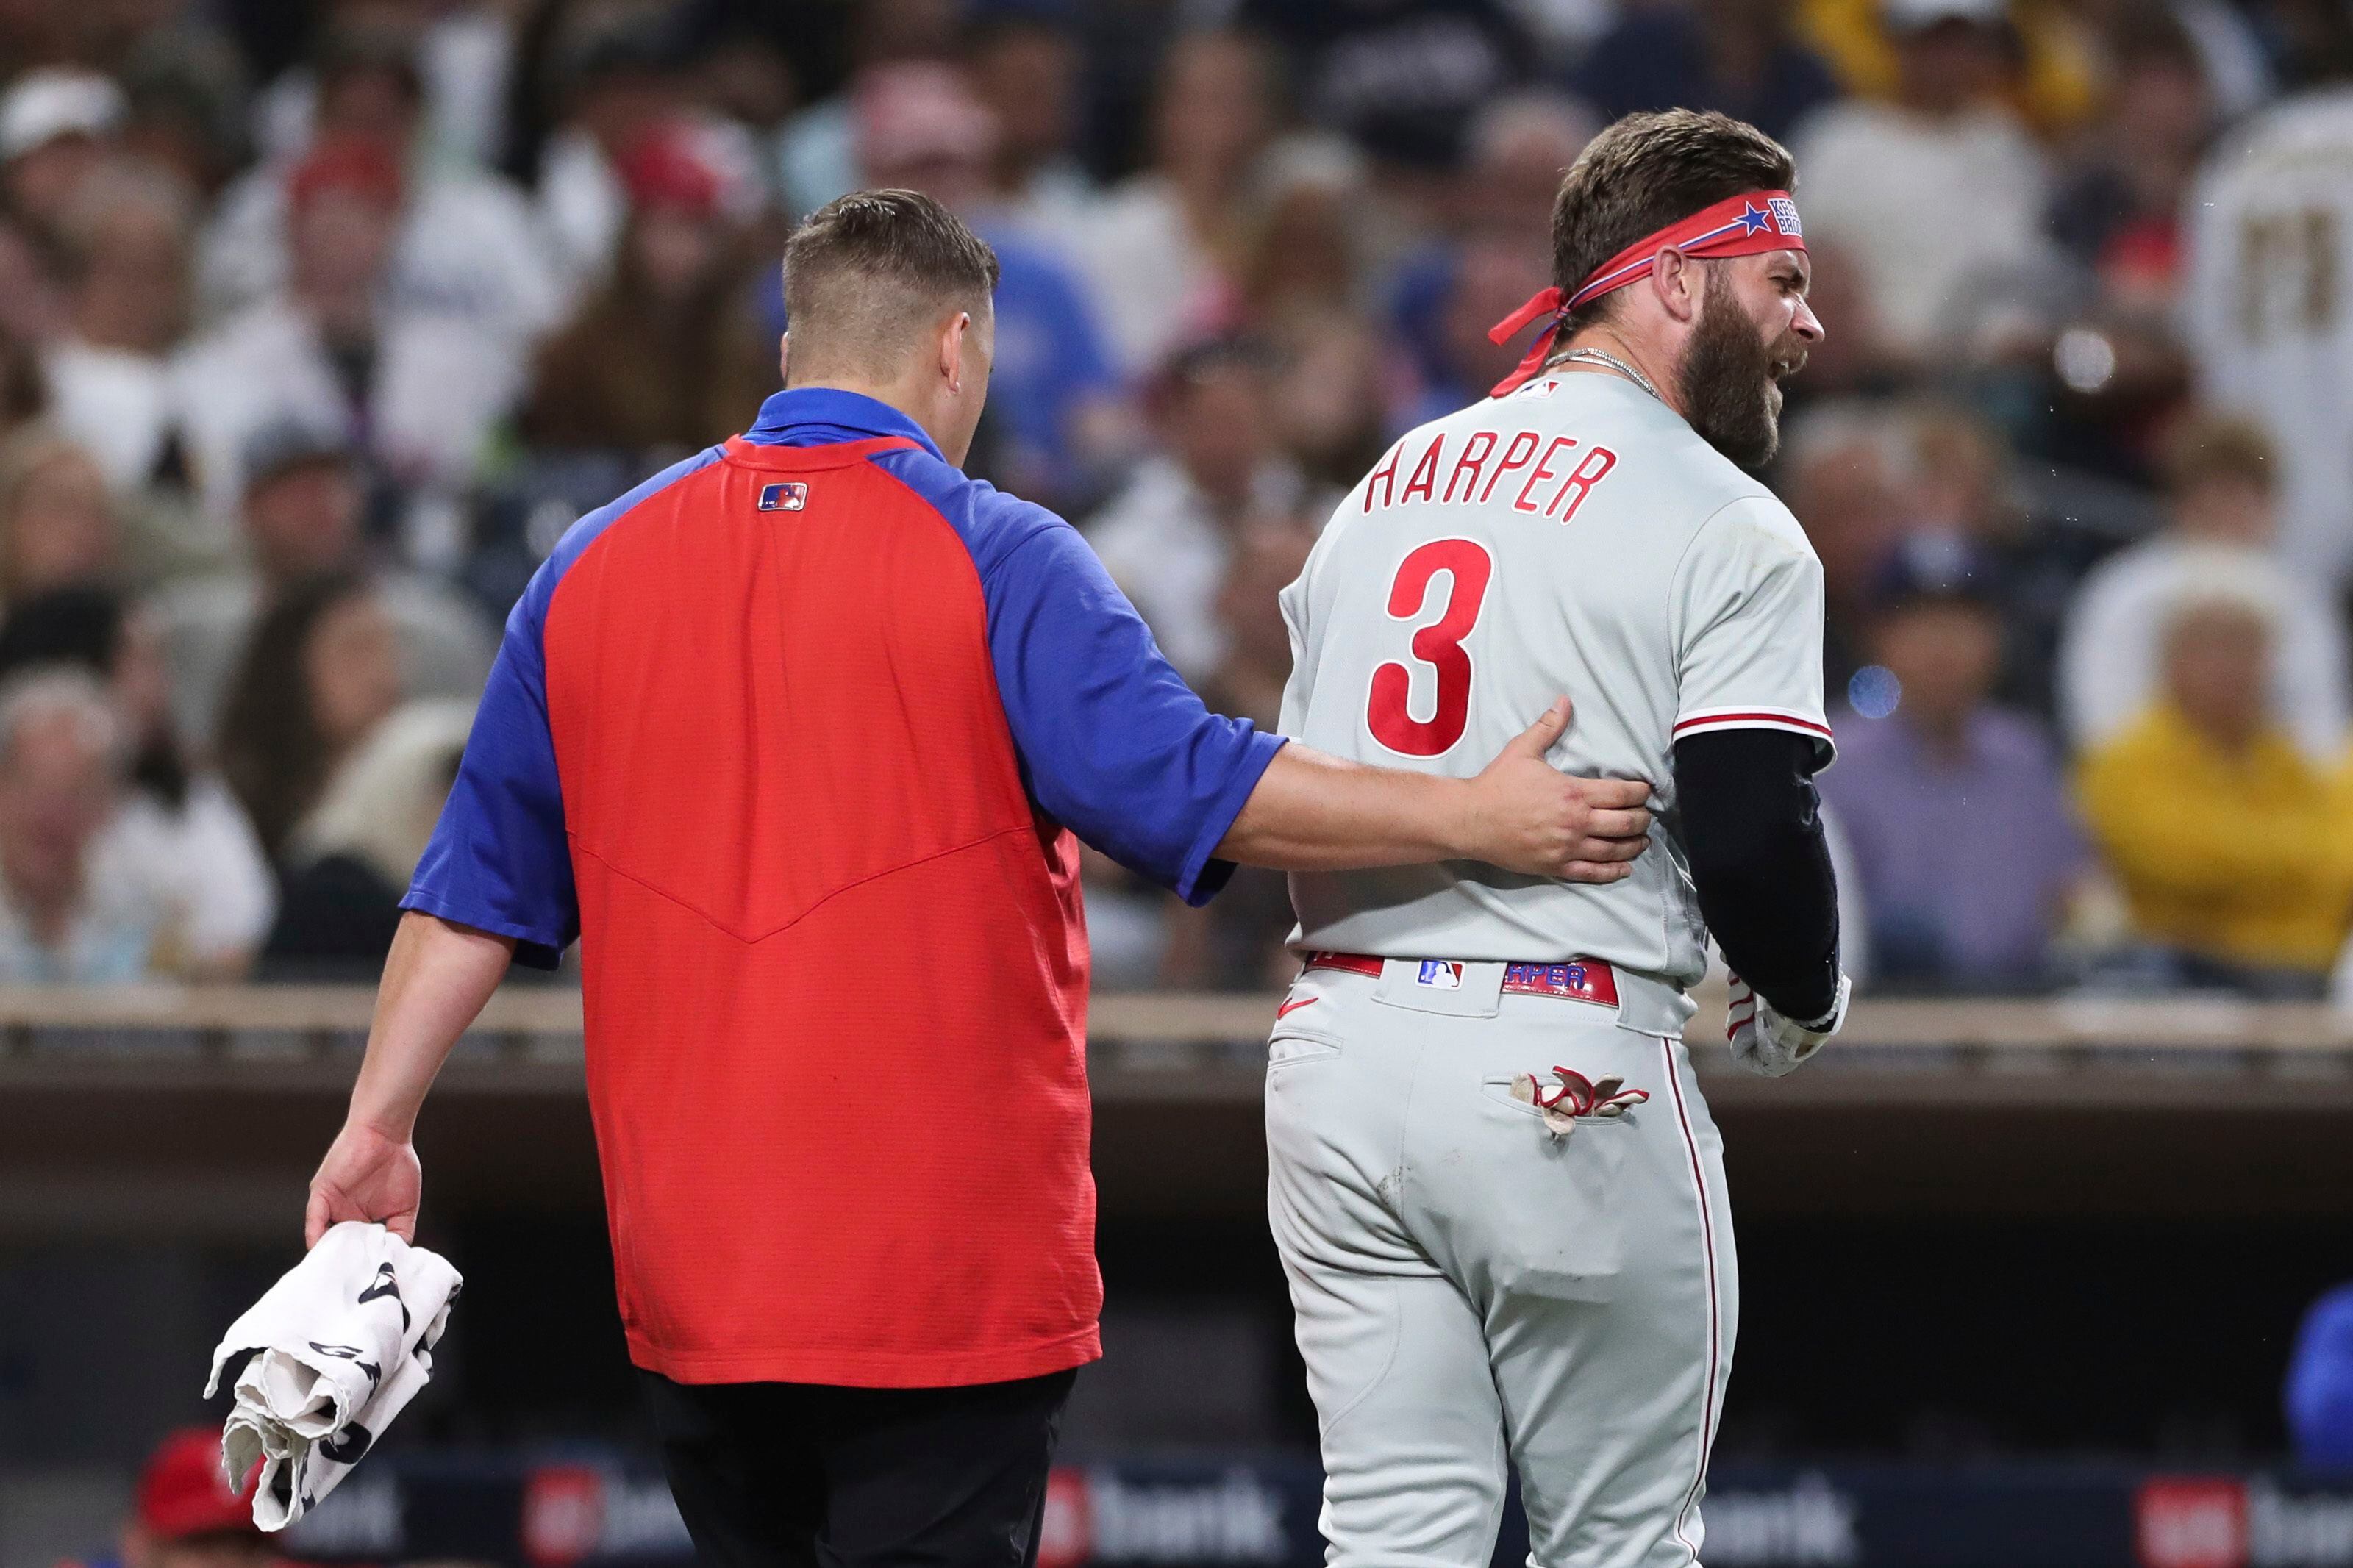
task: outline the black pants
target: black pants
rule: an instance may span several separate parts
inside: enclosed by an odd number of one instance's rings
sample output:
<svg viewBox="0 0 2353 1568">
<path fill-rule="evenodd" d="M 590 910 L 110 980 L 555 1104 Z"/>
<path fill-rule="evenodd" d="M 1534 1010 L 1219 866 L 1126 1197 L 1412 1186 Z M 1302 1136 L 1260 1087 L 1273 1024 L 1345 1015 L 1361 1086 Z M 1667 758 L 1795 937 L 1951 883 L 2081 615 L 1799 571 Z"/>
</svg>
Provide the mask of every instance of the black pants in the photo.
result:
<svg viewBox="0 0 2353 1568">
<path fill-rule="evenodd" d="M 1029 1568 L 1037 1557 L 1049 1468 L 1074 1370 L 1016 1382 L 934 1389 L 875 1389 L 788 1384 L 681 1384 L 647 1371 L 638 1372 L 671 1489 L 706 1568 Z"/>
</svg>

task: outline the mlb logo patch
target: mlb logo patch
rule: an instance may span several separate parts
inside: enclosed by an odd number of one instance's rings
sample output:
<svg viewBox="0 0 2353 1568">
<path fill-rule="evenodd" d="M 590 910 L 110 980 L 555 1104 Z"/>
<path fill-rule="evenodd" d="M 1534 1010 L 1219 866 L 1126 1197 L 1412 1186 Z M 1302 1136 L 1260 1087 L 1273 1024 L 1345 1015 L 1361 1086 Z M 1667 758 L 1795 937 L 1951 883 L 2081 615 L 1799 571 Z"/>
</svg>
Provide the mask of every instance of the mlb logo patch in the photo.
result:
<svg viewBox="0 0 2353 1568">
<path fill-rule="evenodd" d="M 1447 990 L 1459 990 L 1463 983 L 1464 965 L 1459 962 L 1436 960 L 1422 960 L 1419 964 L 1416 984 L 1421 986 Z"/>
<path fill-rule="evenodd" d="M 763 487 L 758 496 L 757 509 L 763 511 L 796 511 L 805 509 L 809 489 L 807 482 L 775 482 Z"/>
<path fill-rule="evenodd" d="M 1800 219 L 1793 200 L 1784 197 L 1772 197 L 1768 202 L 1776 227 L 1780 234 L 1792 237 L 1802 237 Z"/>
</svg>

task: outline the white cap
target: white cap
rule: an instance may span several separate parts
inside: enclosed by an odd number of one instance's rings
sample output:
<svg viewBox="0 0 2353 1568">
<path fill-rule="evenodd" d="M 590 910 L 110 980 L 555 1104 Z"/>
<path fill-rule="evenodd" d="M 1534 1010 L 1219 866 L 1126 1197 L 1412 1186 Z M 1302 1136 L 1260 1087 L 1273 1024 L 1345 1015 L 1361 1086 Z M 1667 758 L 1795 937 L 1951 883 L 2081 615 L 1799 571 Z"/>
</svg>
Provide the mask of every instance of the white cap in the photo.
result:
<svg viewBox="0 0 2353 1568">
<path fill-rule="evenodd" d="M 115 129 L 126 116 L 127 103 L 121 89 L 109 76 L 72 68 L 43 68 L 21 75 L 0 98 L 0 162 L 12 161 L 65 134 L 102 135 Z"/>
<path fill-rule="evenodd" d="M 1916 31 L 1947 20 L 1961 20 L 1982 26 L 1999 25 L 2007 19 L 2007 0 L 1881 0 L 1882 15 L 1890 31 L 1903 33 Z"/>
</svg>

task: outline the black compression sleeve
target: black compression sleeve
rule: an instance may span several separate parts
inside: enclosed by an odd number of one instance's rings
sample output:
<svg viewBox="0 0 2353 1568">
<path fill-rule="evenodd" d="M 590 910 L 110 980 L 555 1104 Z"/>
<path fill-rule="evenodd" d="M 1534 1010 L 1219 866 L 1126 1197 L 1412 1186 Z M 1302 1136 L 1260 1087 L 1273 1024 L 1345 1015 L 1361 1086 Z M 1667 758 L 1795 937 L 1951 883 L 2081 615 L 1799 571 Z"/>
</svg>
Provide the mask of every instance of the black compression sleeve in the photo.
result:
<svg viewBox="0 0 2353 1568">
<path fill-rule="evenodd" d="M 1785 1016 L 1802 1023 L 1819 1020 L 1834 1006 L 1839 966 L 1836 886 L 1811 776 L 1817 765 L 1812 740 L 1791 731 L 1760 727 L 1700 732 L 1674 743 L 1674 764 L 1682 832 L 1704 917 L 1731 967 Z"/>
</svg>

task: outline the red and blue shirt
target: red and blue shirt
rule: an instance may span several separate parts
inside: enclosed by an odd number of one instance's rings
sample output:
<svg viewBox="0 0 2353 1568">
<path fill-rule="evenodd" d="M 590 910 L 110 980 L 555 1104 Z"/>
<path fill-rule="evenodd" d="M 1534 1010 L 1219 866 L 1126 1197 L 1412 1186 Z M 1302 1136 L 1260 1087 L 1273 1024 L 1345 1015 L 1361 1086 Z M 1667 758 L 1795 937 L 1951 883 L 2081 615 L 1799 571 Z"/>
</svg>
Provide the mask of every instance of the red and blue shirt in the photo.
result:
<svg viewBox="0 0 2353 1568">
<path fill-rule="evenodd" d="M 1205 710 L 1082 539 L 1061 518 L 963 476 L 906 416 L 857 394 L 807 387 L 776 395 L 750 432 L 673 467 L 573 527 L 513 610 L 456 784 L 405 906 L 515 940 L 520 961 L 546 966 L 579 940 L 589 1081 L 624 1321 L 636 1363 L 685 1383 L 783 1381 L 877 1386 L 948 1385 L 1041 1375 L 1100 1354 L 1084 1043 L 1088 963 L 1073 833 L 1197 904 L 1231 874 L 1213 855 L 1282 741 Z"/>
</svg>

